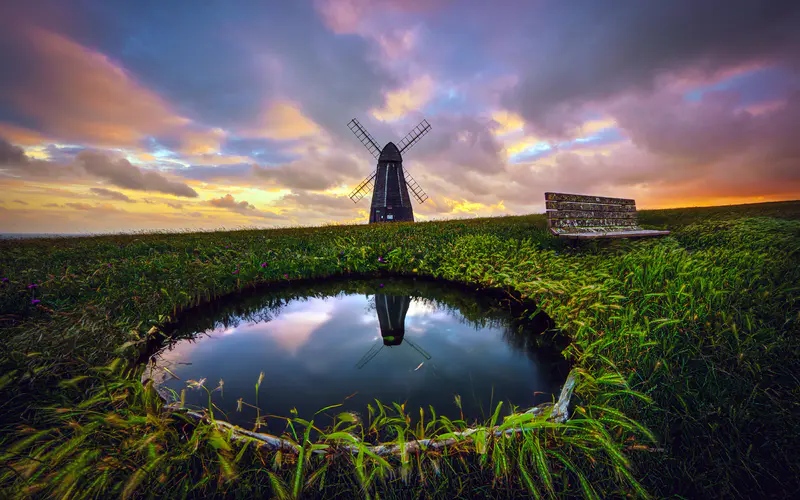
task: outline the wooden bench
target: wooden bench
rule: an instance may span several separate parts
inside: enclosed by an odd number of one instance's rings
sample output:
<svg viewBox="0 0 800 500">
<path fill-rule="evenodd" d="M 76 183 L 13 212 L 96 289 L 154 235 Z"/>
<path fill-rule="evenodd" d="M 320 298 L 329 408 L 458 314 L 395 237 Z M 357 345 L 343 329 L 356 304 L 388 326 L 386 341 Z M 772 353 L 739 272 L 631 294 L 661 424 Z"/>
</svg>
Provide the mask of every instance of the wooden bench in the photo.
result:
<svg viewBox="0 0 800 500">
<path fill-rule="evenodd" d="M 653 230 L 645 230 L 639 227 L 635 203 L 633 199 L 625 199 L 547 192 L 545 196 L 548 226 L 553 234 L 559 237 L 580 239 L 603 238 L 619 238 L 660 236 L 669 234 L 669 231 Z"/>
</svg>

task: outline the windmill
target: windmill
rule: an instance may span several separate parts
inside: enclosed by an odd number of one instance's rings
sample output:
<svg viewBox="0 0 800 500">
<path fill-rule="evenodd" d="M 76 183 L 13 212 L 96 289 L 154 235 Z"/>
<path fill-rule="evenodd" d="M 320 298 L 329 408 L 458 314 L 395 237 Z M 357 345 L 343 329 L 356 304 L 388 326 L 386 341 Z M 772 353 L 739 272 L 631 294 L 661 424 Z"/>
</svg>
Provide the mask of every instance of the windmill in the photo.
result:
<svg viewBox="0 0 800 500">
<path fill-rule="evenodd" d="M 381 344 L 374 344 L 356 365 L 358 369 L 362 368 L 378 354 L 384 346 L 400 346 L 404 341 L 419 353 L 427 360 L 431 358 L 429 354 L 405 337 L 405 319 L 411 300 L 411 296 L 391 296 L 383 294 L 375 294 L 374 298 L 381 332 Z"/>
<path fill-rule="evenodd" d="M 356 203 L 366 196 L 372 188 L 373 192 L 372 202 L 370 210 L 369 223 L 409 221 L 414 222 L 413 211 L 409 195 L 409 190 L 419 203 L 423 203 L 428 197 L 413 178 L 402 167 L 402 154 L 407 151 L 432 129 L 430 125 L 425 119 L 403 138 L 398 146 L 390 142 L 380 149 L 375 140 L 357 120 L 353 118 L 348 125 L 350 129 L 378 162 L 375 171 L 355 188 L 348 196 Z"/>
</svg>

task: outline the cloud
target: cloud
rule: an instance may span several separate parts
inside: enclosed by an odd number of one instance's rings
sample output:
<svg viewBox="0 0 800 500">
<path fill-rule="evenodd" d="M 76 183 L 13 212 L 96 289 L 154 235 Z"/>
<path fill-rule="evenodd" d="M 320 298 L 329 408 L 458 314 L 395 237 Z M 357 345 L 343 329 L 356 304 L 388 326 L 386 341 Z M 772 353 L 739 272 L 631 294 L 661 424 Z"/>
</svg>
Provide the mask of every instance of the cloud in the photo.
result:
<svg viewBox="0 0 800 500">
<path fill-rule="evenodd" d="M 321 153 L 313 147 L 303 159 L 276 167 L 269 167 L 253 166 L 253 172 L 256 177 L 267 180 L 273 185 L 291 189 L 310 190 L 320 191 L 359 180 L 376 168 L 372 164 L 369 169 L 361 168 L 351 157 L 338 153 Z"/>
<path fill-rule="evenodd" d="M 77 210 L 90 210 L 94 208 L 93 206 L 87 203 L 66 203 L 65 205 L 69 207 L 73 208 Z"/>
<path fill-rule="evenodd" d="M 253 137 L 263 137 L 278 140 L 289 140 L 318 135 L 320 131 L 319 126 L 303 114 L 296 103 L 285 101 L 275 101 L 270 104 L 264 114 L 263 121 L 257 130 L 247 131 L 247 135 Z"/>
<path fill-rule="evenodd" d="M 157 171 L 141 169 L 123 158 L 115 158 L 104 152 L 80 149 L 71 163 L 30 159 L 21 147 L 15 146 L 0 138 L 0 169 L 8 170 L 21 177 L 49 179 L 67 178 L 75 181 L 89 177 L 103 180 L 115 186 L 127 189 L 143 191 L 153 191 L 185 197 L 198 197 L 197 192 L 186 184 L 170 180 Z M 103 188 L 92 189 L 96 194 L 124 201 L 133 201 L 121 198 L 123 194 Z"/>
<path fill-rule="evenodd" d="M 63 206 L 56 203 L 47 203 L 41 206 L 45 207 L 60 208 Z"/>
<path fill-rule="evenodd" d="M 233 196 L 228 194 L 223 197 L 216 199 L 209 200 L 209 204 L 216 207 L 229 209 L 240 212 L 250 210 L 255 210 L 255 206 L 254 206 L 246 201 L 236 202 Z"/>
<path fill-rule="evenodd" d="M 739 108 L 739 97 L 734 93 L 722 91 L 706 93 L 699 101 L 687 101 L 674 94 L 666 93 L 646 99 L 628 99 L 621 102 L 615 110 L 620 125 L 635 144 L 659 159 L 671 159 L 675 166 L 670 170 L 652 172 L 651 177 L 677 181 L 704 180 L 708 191 L 712 191 L 719 195 L 727 189 L 734 193 L 751 193 L 800 192 L 800 143 L 796 140 L 795 132 L 800 126 L 800 90 L 788 97 L 783 106 L 755 115 Z"/>
<path fill-rule="evenodd" d="M 728 2 L 723 6 L 717 3 L 677 0 L 657 3 L 632 1 L 616 2 L 610 6 L 591 1 L 565 2 L 550 1 L 533 4 L 525 15 L 527 22 L 515 23 L 501 47 L 511 50 L 513 61 L 522 70 L 520 84 L 504 96 L 507 108 L 520 112 L 533 131 L 558 136 L 575 125 L 586 106 L 631 91 L 649 91 L 657 86 L 659 78 L 669 73 L 711 77 L 728 68 L 754 62 L 784 62 L 795 66 L 800 57 L 800 5 L 796 2 Z"/>
<path fill-rule="evenodd" d="M 25 164 L 29 161 L 23 149 L 8 142 L 2 138 L 0 138 L 0 166 Z"/>
<path fill-rule="evenodd" d="M 181 152 L 187 155 L 206 155 L 219 152 L 221 145 L 227 134 L 222 128 L 214 128 L 206 131 L 193 131 L 183 133 L 181 139 L 182 143 L 181 148 Z"/>
<path fill-rule="evenodd" d="M 363 22 L 370 17 L 377 14 L 392 15 L 399 13 L 419 13 L 435 9 L 448 2 L 436 0 L 315 0 L 315 6 L 328 29 L 337 35 L 358 33 L 363 26 Z"/>
<path fill-rule="evenodd" d="M 493 120 L 466 115 L 443 115 L 438 116 L 433 122 L 431 131 L 411 150 L 409 156 L 414 165 L 418 161 L 424 164 L 435 163 L 437 167 L 435 170 L 425 166 L 424 170 L 430 175 L 455 180 L 468 171 L 480 172 L 485 174 L 502 172 L 505 168 L 504 147 L 495 134 L 499 124 Z"/>
<path fill-rule="evenodd" d="M 25 53 L 25 58 L 16 61 L 14 73 L 3 79 L 0 88 L 0 100 L 19 114 L 37 122 L 45 133 L 70 141 L 84 141 L 98 145 L 136 145 L 144 136 L 176 130 L 189 121 L 173 113 L 162 99 L 139 84 L 128 72 L 105 56 L 59 34 L 22 23 L 14 27 L 5 26 L 5 35 L 0 36 L 0 51 L 10 55 Z"/>
<path fill-rule="evenodd" d="M 201 166 L 193 165 L 189 168 L 179 170 L 174 173 L 184 178 L 206 182 L 213 181 L 220 182 L 241 183 L 247 179 L 252 178 L 254 169 L 253 165 L 248 163 L 239 163 L 239 164 L 216 166 Z"/>
<path fill-rule="evenodd" d="M 91 205 L 87 203 L 67 203 L 64 205 L 76 210 L 86 212 L 93 212 L 93 214 L 101 215 L 114 214 L 122 214 L 129 213 L 124 210 L 117 208 L 110 204 L 103 204 Z"/>
<path fill-rule="evenodd" d="M 220 198 L 209 200 L 208 204 L 215 207 L 229 210 L 243 215 L 278 220 L 284 220 L 287 218 L 277 213 L 258 211 L 255 206 L 244 200 L 237 202 L 233 196 L 228 194 Z"/>
<path fill-rule="evenodd" d="M 28 205 L 30 204 L 22 200 L 12 200 L 16 203 L 23 205 Z"/>
<path fill-rule="evenodd" d="M 183 208 L 183 204 L 180 203 L 166 202 L 165 201 L 165 205 L 175 209 L 181 209 Z"/>
<path fill-rule="evenodd" d="M 37 178 L 53 180 L 70 177 L 75 178 L 80 178 L 82 171 L 71 165 L 65 165 L 55 162 L 31 158 L 26 154 L 24 149 L 18 146 L 11 144 L 0 136 L 0 171 L 6 171 L 23 178 Z"/>
<path fill-rule="evenodd" d="M 525 124 L 524 120 L 518 114 L 504 110 L 499 110 L 492 113 L 491 117 L 499 126 L 492 131 L 497 135 L 504 135 L 522 129 Z"/>
<path fill-rule="evenodd" d="M 291 214 L 302 221 L 303 216 L 301 212 L 305 211 L 310 214 L 314 214 L 314 218 L 319 217 L 316 214 L 323 213 L 335 216 L 352 216 L 356 214 L 358 210 L 351 199 L 347 196 L 307 192 L 298 192 L 285 195 L 281 200 L 281 203 L 293 208 Z"/>
<path fill-rule="evenodd" d="M 39 145 L 49 141 L 46 137 L 36 131 L 7 123 L 0 123 L 0 140 L 4 138 L 15 144 L 20 144 L 26 146 L 32 146 Z"/>
<path fill-rule="evenodd" d="M 432 78 L 428 75 L 423 75 L 410 83 L 408 87 L 386 93 L 385 102 L 382 108 L 372 110 L 371 114 L 376 118 L 383 121 L 393 121 L 402 118 L 412 111 L 416 111 L 422 108 L 433 97 L 435 89 L 435 84 Z"/>
<path fill-rule="evenodd" d="M 130 203 L 135 203 L 136 201 L 131 199 L 126 195 L 120 192 L 107 189 L 103 188 L 92 188 L 89 190 L 100 196 L 108 198 L 119 201 L 124 201 Z"/>
<path fill-rule="evenodd" d="M 185 184 L 169 180 L 159 173 L 154 171 L 146 171 L 134 166 L 126 159 L 114 159 L 102 153 L 93 151 L 83 151 L 76 156 L 76 163 L 80 164 L 88 173 L 105 180 L 119 187 L 133 190 L 148 191 L 155 191 L 185 197 L 198 197 L 197 192 Z"/>
</svg>

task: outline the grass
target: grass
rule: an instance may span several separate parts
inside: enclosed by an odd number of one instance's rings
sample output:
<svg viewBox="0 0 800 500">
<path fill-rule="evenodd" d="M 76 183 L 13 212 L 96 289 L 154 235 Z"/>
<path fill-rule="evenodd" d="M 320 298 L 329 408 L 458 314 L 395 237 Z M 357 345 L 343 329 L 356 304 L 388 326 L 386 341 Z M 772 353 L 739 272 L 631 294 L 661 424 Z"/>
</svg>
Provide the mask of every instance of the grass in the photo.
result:
<svg viewBox="0 0 800 500">
<path fill-rule="evenodd" d="M 800 394 L 797 333 L 800 329 L 800 201 L 733 207 L 642 211 L 643 224 L 672 230 L 668 238 L 588 243 L 574 247 L 548 235 L 542 215 L 428 223 L 171 234 L 143 234 L 0 242 L 0 342 L 0 497 L 47 497 L 330 497 L 565 497 L 790 497 L 800 491 L 799 445 L 794 423 Z M 444 449 L 384 456 L 372 455 L 362 442 L 373 426 L 392 431 L 394 445 L 430 437 L 451 437 L 467 424 L 425 414 L 423 426 L 409 427 L 399 404 L 379 404 L 365 422 L 320 413 L 312 423 L 288 415 L 285 435 L 301 452 L 267 451 L 233 439 L 212 423 L 198 423 L 179 412 L 167 412 L 152 386 L 141 386 L 142 367 L 135 362 L 180 311 L 254 286 L 356 273 L 396 273 L 427 276 L 513 290 L 536 301 L 573 340 L 563 353 L 572 360 L 578 374 L 573 415 L 565 424 L 520 415 L 485 425 L 521 429 L 510 438 L 485 430 Z M 345 445 L 363 447 L 356 454 L 345 451 Z M 309 439 L 314 428 L 324 439 Z"/>
</svg>

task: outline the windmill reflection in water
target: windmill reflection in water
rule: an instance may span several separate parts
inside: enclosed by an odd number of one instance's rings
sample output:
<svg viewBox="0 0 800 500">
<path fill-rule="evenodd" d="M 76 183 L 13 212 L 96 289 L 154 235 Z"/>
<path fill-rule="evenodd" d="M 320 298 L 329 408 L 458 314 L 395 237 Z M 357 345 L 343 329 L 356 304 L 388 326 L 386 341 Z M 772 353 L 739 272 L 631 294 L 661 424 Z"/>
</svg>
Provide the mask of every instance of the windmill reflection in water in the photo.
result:
<svg viewBox="0 0 800 500">
<path fill-rule="evenodd" d="M 409 339 L 404 339 L 405 329 L 405 319 L 411 300 L 411 296 L 395 296 L 377 293 L 374 297 L 376 310 L 378 315 L 382 341 L 372 346 L 356 365 L 359 370 L 375 357 L 386 346 L 399 346 L 404 342 L 417 351 L 426 360 L 432 359 L 428 353 Z"/>
<path fill-rule="evenodd" d="M 522 324 L 513 321 L 505 323 L 505 331 L 503 338 L 516 350 L 523 352 L 535 363 L 564 363 L 563 358 L 558 354 L 566 346 L 567 338 L 562 336 L 548 337 L 540 335 L 554 327 L 552 320 L 544 313 L 540 311 L 532 315 Z M 394 347 L 406 343 L 420 354 L 423 362 L 431 359 L 431 355 L 414 342 L 405 337 L 405 323 L 406 315 L 413 297 L 409 296 L 396 296 L 377 293 L 374 297 L 374 304 L 378 316 L 381 334 L 381 339 L 372 346 L 356 365 L 358 369 L 362 368 L 381 352 L 384 346 Z M 539 348 L 543 345 L 547 345 L 551 342 L 559 347 L 555 350 Z"/>
</svg>

